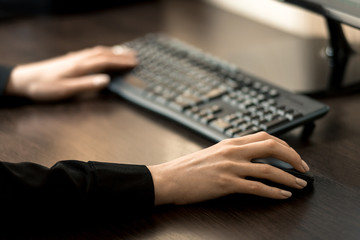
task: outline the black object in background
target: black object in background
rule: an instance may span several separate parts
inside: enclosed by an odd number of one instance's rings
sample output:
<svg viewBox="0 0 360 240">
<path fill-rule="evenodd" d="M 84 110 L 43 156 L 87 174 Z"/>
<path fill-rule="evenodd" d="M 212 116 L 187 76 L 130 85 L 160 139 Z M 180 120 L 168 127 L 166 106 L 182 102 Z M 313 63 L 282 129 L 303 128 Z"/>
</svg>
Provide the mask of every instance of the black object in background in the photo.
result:
<svg viewBox="0 0 360 240">
<path fill-rule="evenodd" d="M 22 16 L 45 14 L 58 14 L 69 13 L 82 12 L 100 9 L 118 6 L 123 4 L 139 2 L 144 0 L 0 0 L 0 18 L 5 18 L 9 17 Z"/>
</svg>

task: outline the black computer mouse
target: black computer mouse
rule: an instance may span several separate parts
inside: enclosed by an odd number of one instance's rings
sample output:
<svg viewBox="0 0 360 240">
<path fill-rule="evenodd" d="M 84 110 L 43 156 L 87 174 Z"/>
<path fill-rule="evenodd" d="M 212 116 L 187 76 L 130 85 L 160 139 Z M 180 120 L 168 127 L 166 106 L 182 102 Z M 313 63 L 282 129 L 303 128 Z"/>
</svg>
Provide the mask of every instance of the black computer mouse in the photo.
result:
<svg viewBox="0 0 360 240">
<path fill-rule="evenodd" d="M 268 180 L 255 178 L 251 178 L 251 179 L 262 182 L 266 184 L 271 186 L 280 188 L 289 191 L 293 193 L 299 193 L 304 192 L 313 188 L 314 178 L 314 176 L 310 171 L 305 173 L 300 172 L 295 169 L 289 164 L 285 162 L 278 159 L 272 158 L 260 158 L 258 159 L 253 159 L 252 162 L 257 163 L 268 164 L 278 168 L 293 175 L 298 178 L 305 180 L 308 183 L 306 187 L 302 189 L 297 189 L 293 188 L 280 184 L 272 182 Z"/>
</svg>

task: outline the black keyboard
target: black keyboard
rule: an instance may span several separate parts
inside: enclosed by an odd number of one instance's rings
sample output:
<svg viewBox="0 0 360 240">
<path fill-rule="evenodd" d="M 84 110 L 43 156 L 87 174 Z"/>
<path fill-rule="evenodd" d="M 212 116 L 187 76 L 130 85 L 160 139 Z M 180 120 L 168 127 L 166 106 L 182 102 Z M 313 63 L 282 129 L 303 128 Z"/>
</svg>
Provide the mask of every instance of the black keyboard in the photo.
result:
<svg viewBox="0 0 360 240">
<path fill-rule="evenodd" d="M 179 41 L 163 35 L 152 34 L 123 44 L 137 51 L 139 65 L 129 72 L 121 76 L 115 77 L 110 84 L 109 89 L 132 102 L 165 116 L 194 130 L 214 140 L 219 141 L 226 138 L 242 136 L 260 131 L 265 131 L 271 134 L 277 134 L 283 132 L 312 121 L 326 114 L 329 109 L 326 105 L 302 95 L 292 93 L 243 72 L 236 67 Z"/>
</svg>

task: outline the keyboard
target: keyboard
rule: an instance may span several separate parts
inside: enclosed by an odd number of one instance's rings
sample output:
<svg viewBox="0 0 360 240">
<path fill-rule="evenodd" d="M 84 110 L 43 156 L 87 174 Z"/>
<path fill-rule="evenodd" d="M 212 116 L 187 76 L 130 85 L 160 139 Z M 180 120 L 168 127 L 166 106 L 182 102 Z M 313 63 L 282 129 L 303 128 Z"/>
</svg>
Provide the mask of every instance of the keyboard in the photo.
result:
<svg viewBox="0 0 360 240">
<path fill-rule="evenodd" d="M 328 113 L 329 107 L 306 96 L 293 93 L 243 72 L 235 66 L 176 39 L 160 34 L 152 34 L 124 43 L 124 46 L 134 49 L 137 53 L 139 64 L 134 69 L 119 76 L 114 77 L 109 85 L 109 89 L 124 98 L 147 109 L 167 117 L 213 140 L 218 141 L 227 138 L 238 137 L 262 131 L 275 135 L 313 121 Z"/>
</svg>

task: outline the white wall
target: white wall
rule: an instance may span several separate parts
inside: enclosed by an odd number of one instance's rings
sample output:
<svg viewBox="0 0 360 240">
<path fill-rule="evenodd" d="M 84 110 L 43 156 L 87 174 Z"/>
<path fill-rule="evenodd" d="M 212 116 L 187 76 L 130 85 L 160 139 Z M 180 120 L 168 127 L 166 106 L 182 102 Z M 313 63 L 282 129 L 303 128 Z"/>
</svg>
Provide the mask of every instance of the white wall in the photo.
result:
<svg viewBox="0 0 360 240">
<path fill-rule="evenodd" d="M 300 35 L 305 37 L 318 36 L 325 36 L 326 34 L 324 19 L 320 16 L 292 5 L 274 0 L 204 0 L 210 3 L 221 8 L 225 9 L 234 13 L 240 14 L 254 20 L 261 22 L 297 35 Z"/>
<path fill-rule="evenodd" d="M 318 15 L 290 4 L 284 3 L 279 0 L 204 0 L 216 6 L 229 11 L 269 25 L 297 35 L 305 37 L 327 37 L 327 32 L 324 18 Z M 349 27 L 345 27 L 344 30 L 350 42 L 360 43 L 360 31 Z"/>
</svg>

